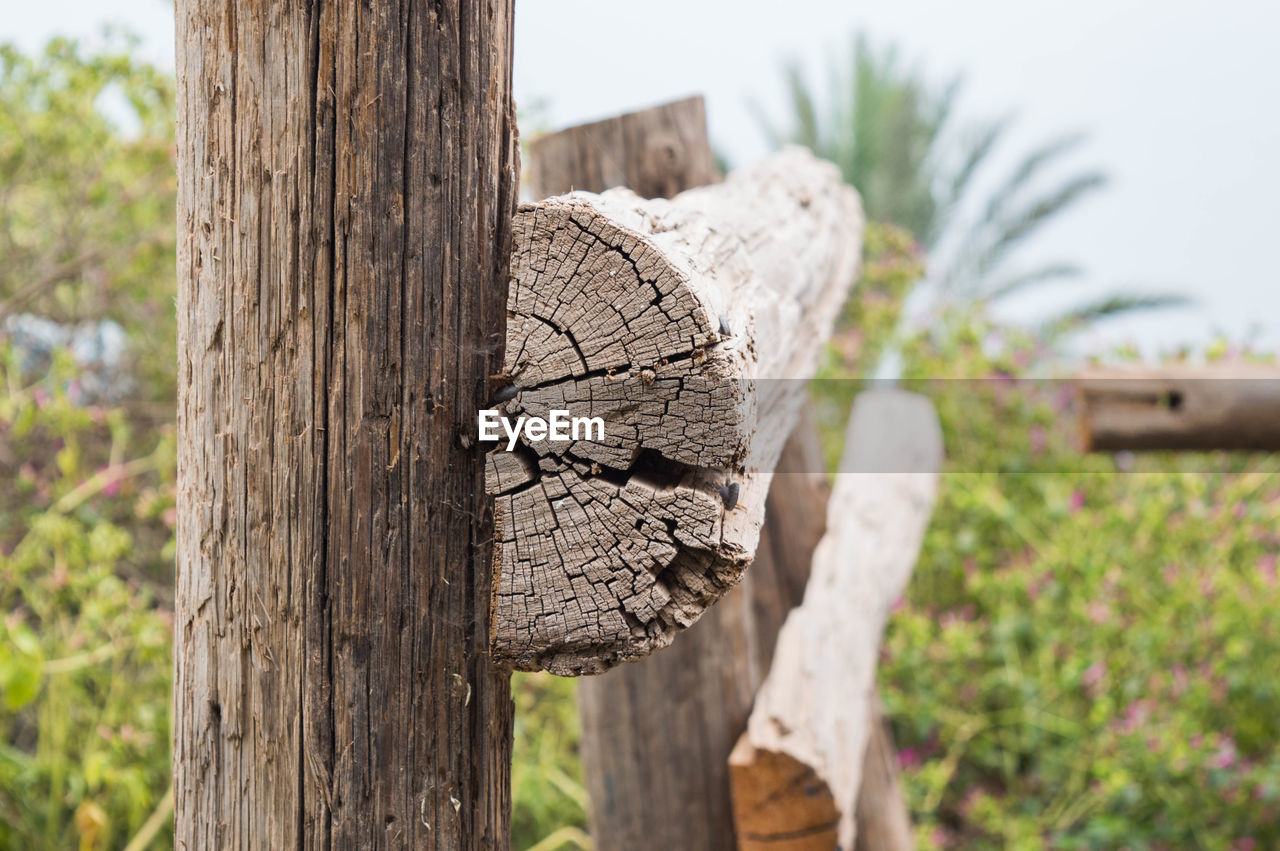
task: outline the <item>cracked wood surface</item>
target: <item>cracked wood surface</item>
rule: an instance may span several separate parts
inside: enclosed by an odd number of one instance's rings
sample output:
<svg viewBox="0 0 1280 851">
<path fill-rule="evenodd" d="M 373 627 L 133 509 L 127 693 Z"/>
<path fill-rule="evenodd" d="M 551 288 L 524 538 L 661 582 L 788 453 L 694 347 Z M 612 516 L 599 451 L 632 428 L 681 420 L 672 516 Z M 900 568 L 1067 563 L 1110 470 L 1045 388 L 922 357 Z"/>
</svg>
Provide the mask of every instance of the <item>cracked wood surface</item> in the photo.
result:
<svg viewBox="0 0 1280 851">
<path fill-rule="evenodd" d="M 515 456 L 491 452 L 488 479 L 498 529 L 493 627 L 494 654 L 522 669 L 544 669 L 567 675 L 594 673 L 665 646 L 736 582 L 757 547 L 769 479 L 804 398 L 804 388 L 857 272 L 862 220 L 856 194 L 841 182 L 835 167 L 792 148 L 711 187 L 689 190 L 670 200 L 644 200 L 628 190 L 572 194 L 521 207 L 516 217 L 504 379 L 518 389 L 501 407 L 507 416 L 538 415 L 553 407 L 605 419 L 605 442 L 522 441 Z M 737 504 L 729 511 L 718 488 L 739 485 Z"/>
<path fill-rule="evenodd" d="M 492 663 L 488 650 L 492 534 L 481 453 L 468 441 L 500 358 L 518 165 L 511 86 L 512 2 L 267 3 L 244 0 L 178 0 L 176 11 L 179 333 L 177 586 L 174 709 L 175 847 L 182 849 L 508 848 L 512 709 L 508 670 Z"/>
<path fill-rule="evenodd" d="M 942 439 L 936 415 L 928 399 L 899 391 L 871 391 L 857 397 L 846 436 L 846 451 L 829 500 L 826 534 L 818 546 L 803 603 L 790 613 L 779 635 L 770 671 L 757 695 L 746 730 L 730 757 L 729 764 L 738 846 L 753 851 L 804 851 L 854 847 L 856 805 L 872 718 L 875 666 L 883 625 L 912 571 L 932 508 L 942 456 Z"/>
</svg>

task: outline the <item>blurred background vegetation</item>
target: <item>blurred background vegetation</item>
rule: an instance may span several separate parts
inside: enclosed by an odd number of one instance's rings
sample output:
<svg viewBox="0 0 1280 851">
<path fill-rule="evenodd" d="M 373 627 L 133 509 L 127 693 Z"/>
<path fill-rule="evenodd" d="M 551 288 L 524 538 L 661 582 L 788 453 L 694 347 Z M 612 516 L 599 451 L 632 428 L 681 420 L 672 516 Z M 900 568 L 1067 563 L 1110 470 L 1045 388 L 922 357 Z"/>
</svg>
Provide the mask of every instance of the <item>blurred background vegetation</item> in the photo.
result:
<svg viewBox="0 0 1280 851">
<path fill-rule="evenodd" d="M 1008 125 L 1003 121 L 964 123 L 955 114 L 956 84 L 933 85 L 886 50 L 857 41 L 825 100 L 792 70 L 793 114 L 765 122 L 777 141 L 798 140 L 837 162 L 862 193 L 870 216 L 862 277 L 813 390 L 832 464 L 849 403 L 888 351 L 896 354 L 903 383 L 934 396 L 948 440 L 949 467 L 915 578 L 889 624 L 879 675 L 922 848 L 1280 848 L 1280 713 L 1277 554 L 1280 550 L 1280 474 L 1275 460 L 1231 456 L 1081 456 L 1076 440 L 1074 401 L 1061 385 L 1028 377 L 1070 372 L 1069 331 L 1111 314 L 1171 302 L 1117 294 L 1030 329 L 996 323 L 989 306 L 1010 293 L 1083 275 L 1071 261 L 1021 269 L 1017 250 L 1105 183 L 1096 168 L 1061 170 L 1083 138 L 1069 134 L 1036 148 L 980 198 L 973 182 Z M 174 504 L 174 224 L 173 85 L 168 76 L 131 59 L 131 43 L 118 39 L 95 51 L 57 40 L 38 56 L 0 47 L 0 810 L 0 848 L 170 848 L 169 744 Z M 523 850 L 588 847 L 573 682 L 543 674 L 516 676 L 515 845 Z M 924 286 L 935 294 L 922 316 L 904 320 L 904 302 Z M 1210 357 L 1254 357 L 1222 345 Z"/>
</svg>

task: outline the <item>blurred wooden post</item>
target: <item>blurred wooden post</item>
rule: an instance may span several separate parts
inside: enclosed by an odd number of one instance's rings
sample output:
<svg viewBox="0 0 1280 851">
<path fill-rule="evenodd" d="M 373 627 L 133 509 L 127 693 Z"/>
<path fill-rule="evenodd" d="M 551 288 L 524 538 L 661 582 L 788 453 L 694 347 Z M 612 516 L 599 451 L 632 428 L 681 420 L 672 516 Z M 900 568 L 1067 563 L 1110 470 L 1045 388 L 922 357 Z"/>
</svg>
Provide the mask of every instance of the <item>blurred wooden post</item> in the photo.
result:
<svg viewBox="0 0 1280 851">
<path fill-rule="evenodd" d="M 1204 367 L 1120 368 L 1091 370 L 1076 377 L 1075 384 L 1081 407 L 1083 437 L 1087 451 L 1154 450 L 1212 451 L 1219 450 L 1280 452 L 1280 366 L 1236 363 Z"/>
<path fill-rule="evenodd" d="M 512 1 L 380 4 L 177 0 L 178 322 L 179 326 L 177 587 L 174 710 L 175 838 L 178 849 L 506 848 L 510 815 L 511 705 L 508 674 L 488 657 L 492 525 L 484 488 L 484 458 L 473 440 L 477 410 L 488 403 L 487 377 L 500 368 L 518 161 L 511 87 Z"/>
<path fill-rule="evenodd" d="M 755 691 L 770 664 L 775 636 L 789 610 L 802 599 L 813 550 L 824 531 L 827 486 L 815 427 L 806 415 L 784 450 L 769 493 L 765 525 L 756 558 L 739 585 L 669 647 L 649 657 L 579 681 L 583 759 L 591 805 L 592 832 L 598 847 L 626 851 L 733 850 L 735 845 L 726 758 L 745 725 Z M 685 189 L 719 180 L 707 136 L 703 100 L 697 97 L 540 137 L 531 143 L 529 169 L 535 198 L 576 190 L 597 191 L 624 185 L 645 197 L 669 197 Z"/>
</svg>

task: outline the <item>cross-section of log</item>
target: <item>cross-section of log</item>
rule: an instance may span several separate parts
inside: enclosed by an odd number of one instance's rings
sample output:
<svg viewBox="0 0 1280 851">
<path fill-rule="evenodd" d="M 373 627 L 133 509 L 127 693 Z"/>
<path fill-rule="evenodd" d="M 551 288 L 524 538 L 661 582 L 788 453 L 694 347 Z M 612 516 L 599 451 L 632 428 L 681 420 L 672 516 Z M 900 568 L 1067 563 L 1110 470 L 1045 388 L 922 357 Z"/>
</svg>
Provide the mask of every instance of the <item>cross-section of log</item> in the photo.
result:
<svg viewBox="0 0 1280 851">
<path fill-rule="evenodd" d="M 739 848 L 795 851 L 854 847 L 856 802 L 870 723 L 876 659 L 883 625 L 912 570 L 932 507 L 942 455 L 941 432 L 931 404 L 924 398 L 897 390 L 863 393 L 855 403 L 846 441 L 847 450 L 829 500 L 827 532 L 814 555 L 813 568 L 803 603 L 789 615 L 780 634 L 771 669 L 757 696 L 746 730 L 728 759 Z"/>
<path fill-rule="evenodd" d="M 1097 369 L 1076 377 L 1077 392 L 1081 401 L 1083 433 L 1086 449 L 1093 451 L 1146 450 L 1209 450 L 1280 451 L 1280 366 L 1234 363 L 1202 367 L 1168 367 L 1157 369 Z"/>
<path fill-rule="evenodd" d="M 548 417 L 551 411 L 604 420 L 604 438 L 563 441 L 524 438 L 512 453 L 500 447 L 490 454 L 488 484 L 498 525 L 492 645 L 495 655 L 521 669 L 543 668 L 566 676 L 598 672 L 666 645 L 736 582 L 756 550 L 770 476 L 804 399 L 805 386 L 858 270 L 862 220 L 858 199 L 832 166 L 799 149 L 788 149 L 715 185 L 682 193 L 672 200 L 645 200 L 626 190 L 569 194 L 522 207 L 515 220 L 502 410 L 505 417 Z"/>
</svg>

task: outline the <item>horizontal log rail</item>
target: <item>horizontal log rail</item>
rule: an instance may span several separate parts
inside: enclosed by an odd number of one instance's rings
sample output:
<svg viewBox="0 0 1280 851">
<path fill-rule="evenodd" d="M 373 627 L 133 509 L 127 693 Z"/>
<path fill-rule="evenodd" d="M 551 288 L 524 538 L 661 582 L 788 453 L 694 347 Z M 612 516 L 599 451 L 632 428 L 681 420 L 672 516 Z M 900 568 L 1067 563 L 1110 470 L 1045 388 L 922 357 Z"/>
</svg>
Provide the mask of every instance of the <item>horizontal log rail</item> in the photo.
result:
<svg viewBox="0 0 1280 851">
<path fill-rule="evenodd" d="M 1225 364 L 1200 367 L 1167 367 L 1156 369 L 1095 369 L 1074 378 L 1081 409 L 1083 439 L 1087 451 L 1152 450 L 1209 451 L 1213 450 L 1280 451 L 1280 366 L 1256 364 Z"/>
<path fill-rule="evenodd" d="M 687 191 L 670 200 L 645 200 L 626 190 L 558 196 L 520 209 L 515 219 L 505 367 L 495 394 L 504 417 L 543 416 L 554 410 L 604 420 L 604 439 L 563 442 L 523 437 L 515 450 L 490 452 L 487 480 L 498 528 L 492 645 L 495 656 L 522 670 L 544 669 L 563 675 L 596 673 L 664 646 L 733 586 L 756 552 L 770 477 L 804 400 L 805 387 L 858 271 L 862 217 L 857 197 L 832 166 L 799 149 L 788 149 L 715 185 Z"/>
</svg>

